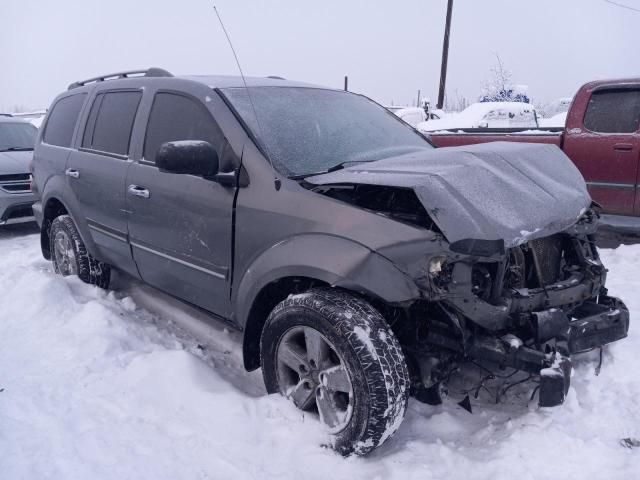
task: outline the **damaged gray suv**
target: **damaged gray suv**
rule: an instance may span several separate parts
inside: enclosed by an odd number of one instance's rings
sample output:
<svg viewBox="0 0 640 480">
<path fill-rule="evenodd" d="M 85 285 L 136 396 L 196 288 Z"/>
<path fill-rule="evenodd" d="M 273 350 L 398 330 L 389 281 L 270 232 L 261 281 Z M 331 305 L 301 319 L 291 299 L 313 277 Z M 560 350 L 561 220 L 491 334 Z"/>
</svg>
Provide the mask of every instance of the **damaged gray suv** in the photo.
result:
<svg viewBox="0 0 640 480">
<path fill-rule="evenodd" d="M 53 102 L 41 131 L 34 154 L 35 214 L 41 228 L 42 252 L 58 272 L 107 288 L 113 267 L 200 308 L 244 331 L 244 364 L 249 371 L 261 367 L 268 392 L 281 392 L 301 409 L 315 412 L 331 433 L 336 451 L 365 455 L 388 439 L 401 425 L 410 396 L 437 403 L 452 372 L 468 361 L 491 371 L 524 372 L 537 381 L 540 406 L 561 405 L 569 388 L 571 356 L 626 337 L 629 323 L 628 308 L 605 290 L 606 273 L 592 239 L 599 219 L 580 174 L 567 157 L 555 146 L 503 143 L 440 149 L 385 109 L 362 95 L 271 78 L 200 77 L 175 77 L 162 69 L 113 74 L 74 83 Z"/>
</svg>

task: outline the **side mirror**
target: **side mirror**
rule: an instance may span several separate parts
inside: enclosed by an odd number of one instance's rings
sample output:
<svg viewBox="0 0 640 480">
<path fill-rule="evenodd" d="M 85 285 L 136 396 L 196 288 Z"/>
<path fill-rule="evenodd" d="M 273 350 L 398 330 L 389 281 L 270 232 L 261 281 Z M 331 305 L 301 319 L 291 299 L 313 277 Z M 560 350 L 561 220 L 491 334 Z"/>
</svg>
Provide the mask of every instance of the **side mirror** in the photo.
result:
<svg viewBox="0 0 640 480">
<path fill-rule="evenodd" d="M 219 159 L 216 151 L 212 145 L 205 141 L 187 140 L 181 141 L 168 142 L 161 145 L 156 155 L 155 162 L 160 171 L 178 174 L 188 174 L 205 177 L 213 177 L 219 172 Z"/>
</svg>

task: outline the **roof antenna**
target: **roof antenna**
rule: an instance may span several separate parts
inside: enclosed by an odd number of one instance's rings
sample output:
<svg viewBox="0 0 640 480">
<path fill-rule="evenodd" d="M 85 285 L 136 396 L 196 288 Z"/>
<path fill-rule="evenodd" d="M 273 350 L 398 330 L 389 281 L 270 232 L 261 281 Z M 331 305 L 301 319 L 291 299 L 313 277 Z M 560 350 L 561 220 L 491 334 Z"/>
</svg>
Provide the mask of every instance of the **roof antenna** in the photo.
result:
<svg viewBox="0 0 640 480">
<path fill-rule="evenodd" d="M 274 184 L 277 191 L 280 190 L 281 185 L 281 181 L 275 168 L 266 144 L 262 139 L 264 138 L 262 127 L 249 89 L 242 69 L 237 55 L 229 35 L 225 27 L 217 8 L 215 4 L 214 4 L 213 8 L 228 42 L 235 59 L 239 71 L 250 103 L 255 117 L 260 137 L 260 141 L 263 145 L 264 151 L 273 171 L 274 177 Z"/>
</svg>

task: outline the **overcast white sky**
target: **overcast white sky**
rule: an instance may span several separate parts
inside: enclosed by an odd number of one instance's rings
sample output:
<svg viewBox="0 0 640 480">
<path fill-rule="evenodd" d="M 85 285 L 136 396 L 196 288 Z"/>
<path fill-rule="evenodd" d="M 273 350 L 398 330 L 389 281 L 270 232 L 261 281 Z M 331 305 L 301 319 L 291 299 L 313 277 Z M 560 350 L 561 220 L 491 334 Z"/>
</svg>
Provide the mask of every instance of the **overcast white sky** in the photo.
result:
<svg viewBox="0 0 640 480">
<path fill-rule="evenodd" d="M 47 107 L 54 96 L 76 80 L 110 72 L 154 66 L 166 68 L 175 74 L 238 73 L 209 0 L 0 0 L 0 112 L 18 105 L 28 108 Z M 318 1 L 288 0 L 215 0 L 247 75 L 273 75 L 336 87 L 342 86 L 344 75 L 349 75 L 351 89 L 366 94 L 383 103 L 411 103 L 420 89 L 435 101 L 437 96 L 446 0 L 326 0 Z M 476 99 L 497 53 L 514 75 L 513 82 L 530 86 L 530 96 L 541 101 L 572 95 L 581 83 L 597 78 L 640 75 L 640 57 L 637 53 L 640 14 L 599 0 L 454 0 L 447 92 Z M 618 0 L 629 6 L 640 9 L 640 0 Z"/>
</svg>

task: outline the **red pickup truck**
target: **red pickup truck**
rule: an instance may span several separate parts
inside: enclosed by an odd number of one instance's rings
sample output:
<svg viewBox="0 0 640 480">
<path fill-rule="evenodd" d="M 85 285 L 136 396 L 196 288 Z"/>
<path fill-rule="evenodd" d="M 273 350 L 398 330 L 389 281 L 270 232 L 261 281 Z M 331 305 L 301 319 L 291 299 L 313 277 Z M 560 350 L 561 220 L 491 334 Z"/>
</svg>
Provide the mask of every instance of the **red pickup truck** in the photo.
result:
<svg viewBox="0 0 640 480">
<path fill-rule="evenodd" d="M 604 231 L 614 232 L 621 238 L 640 236 L 640 197 L 639 188 L 640 138 L 640 78 L 590 82 L 581 87 L 575 96 L 567 116 L 565 129 L 545 129 L 529 130 L 476 128 L 455 130 L 459 133 L 438 132 L 429 134 L 433 142 L 438 147 L 456 146 L 495 141 L 511 141 L 555 144 L 567 154 L 580 170 L 587 183 L 592 198 L 603 207 L 602 223 Z"/>
</svg>

